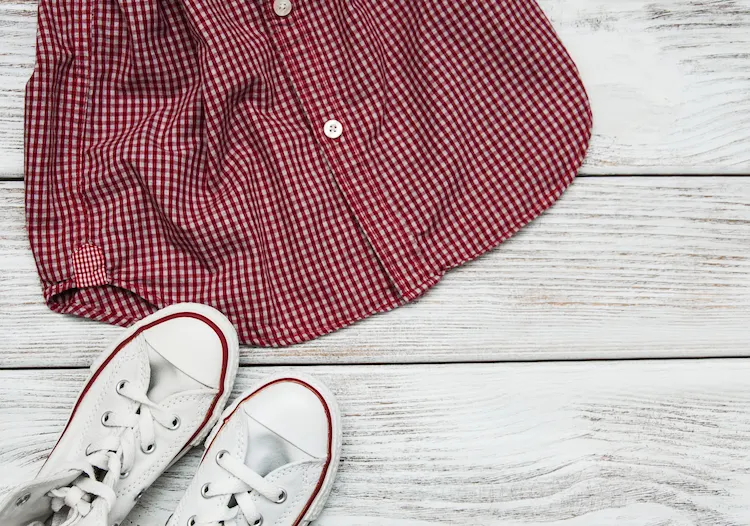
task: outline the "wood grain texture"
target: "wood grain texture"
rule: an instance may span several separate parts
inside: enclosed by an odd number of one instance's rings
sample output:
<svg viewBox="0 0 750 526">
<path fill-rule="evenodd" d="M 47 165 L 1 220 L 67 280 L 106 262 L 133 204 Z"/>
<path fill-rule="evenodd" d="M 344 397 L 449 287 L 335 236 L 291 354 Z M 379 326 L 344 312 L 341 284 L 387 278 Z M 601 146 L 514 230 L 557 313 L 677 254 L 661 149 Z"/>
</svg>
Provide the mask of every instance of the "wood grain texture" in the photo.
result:
<svg viewBox="0 0 750 526">
<path fill-rule="evenodd" d="M 580 69 L 593 105 L 595 124 L 591 150 L 582 171 L 586 174 L 635 173 L 750 173 L 750 40 L 750 0 L 575 0 L 539 0 Z M 33 68 L 36 2 L 29 0 L 0 0 L 0 178 L 20 177 L 22 169 L 22 141 L 23 87 Z"/>
<path fill-rule="evenodd" d="M 342 407 L 344 435 L 341 471 L 319 526 L 412 526 L 432 524 L 610 526 L 746 526 L 750 521 L 747 497 L 750 486 L 750 360 L 661 361 L 425 366 L 373 366 L 308 368 L 332 388 Z M 34 475 L 57 438 L 86 374 L 79 370 L 53 371 L 0 371 L 0 437 L 1 492 Z M 130 525 L 155 526 L 164 524 L 198 464 L 195 451 L 157 482 L 131 517 Z M 241 369 L 235 395 L 274 369 L 246 368 Z"/>
<path fill-rule="evenodd" d="M 478 260 L 448 273 L 441 283 L 416 302 L 302 345 L 279 349 L 243 348 L 242 361 L 246 364 L 394 363 L 650 357 L 747 356 L 750 352 L 750 177 L 614 177 L 579 179 L 551 210 L 535 221 L 514 238 Z M 121 329 L 50 312 L 44 305 L 23 226 L 22 185 L 18 182 L 0 183 L 0 335 L 0 367 L 86 366 Z"/>
<path fill-rule="evenodd" d="M 0 179 L 21 176 L 23 167 L 23 131 L 24 87 L 33 69 L 34 61 L 37 5 L 36 1 L 0 0 Z"/>
</svg>

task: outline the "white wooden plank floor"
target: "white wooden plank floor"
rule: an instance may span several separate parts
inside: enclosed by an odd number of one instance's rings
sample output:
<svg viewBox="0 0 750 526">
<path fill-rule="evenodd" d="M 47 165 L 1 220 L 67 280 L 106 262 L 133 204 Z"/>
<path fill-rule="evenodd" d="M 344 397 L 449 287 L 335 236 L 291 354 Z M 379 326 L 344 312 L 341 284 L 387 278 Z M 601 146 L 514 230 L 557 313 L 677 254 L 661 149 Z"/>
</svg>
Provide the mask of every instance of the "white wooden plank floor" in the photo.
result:
<svg viewBox="0 0 750 526">
<path fill-rule="evenodd" d="M 392 366 L 309 367 L 305 369 L 328 383 L 342 404 L 344 439 L 341 469 L 327 508 L 318 526 L 465 524 L 598 526 L 615 525 L 655 525 L 745 526 L 750 523 L 750 448 L 750 360 L 670 360 L 664 361 Z M 7 487 L 34 474 L 51 448 L 86 375 L 84 370 L 0 371 L 0 419 L 2 486 Z M 197 463 L 197 451 L 179 463 L 147 493 L 129 522 L 134 526 L 164 525 Z M 236 393 L 275 368 L 244 368 L 238 380 Z"/>
<path fill-rule="evenodd" d="M 241 357 L 244 364 L 388 363 L 645 357 L 746 356 L 750 347 L 750 193 L 750 177 L 587 177 L 578 179 L 553 208 L 497 250 L 448 274 L 441 283 L 417 302 L 308 343 L 284 349 L 244 349 Z M 0 182 L 0 335 L 0 367 L 32 367 L 44 362 L 62 367 L 85 366 L 119 330 L 115 328 L 61 316 L 48 310 L 39 300 L 39 286 L 23 226 L 23 191 L 21 182 Z"/>
<path fill-rule="evenodd" d="M 591 98 L 595 121 L 591 146 L 582 172 L 586 174 L 628 174 L 661 173 L 681 174 L 750 173 L 750 153 L 747 146 L 750 135 L 750 52 L 750 0 L 539 0 L 578 65 Z M 36 0 L 0 0 L 0 177 L 20 177 L 22 169 L 22 143 L 23 87 L 33 67 L 36 6 Z"/>
<path fill-rule="evenodd" d="M 591 149 L 580 177 L 557 205 L 497 250 L 451 273 L 420 301 L 303 345 L 281 349 L 243 348 L 237 392 L 264 374 L 295 364 L 323 378 L 338 396 L 344 413 L 344 448 L 341 472 L 319 526 L 420 526 L 429 524 L 605 526 L 748 526 L 750 520 L 750 87 L 750 0 L 540 0 L 580 68 L 594 107 L 595 128 Z M 33 66 L 36 1 L 0 0 L 0 313 L 0 493 L 35 473 L 60 432 L 92 358 L 122 329 L 51 313 L 43 304 L 24 228 L 22 173 L 23 86 Z M 192 454 L 179 463 L 148 492 L 130 518 L 130 526 L 161 526 L 198 461 Z M 665 360 L 622 360 L 659 357 Z"/>
</svg>

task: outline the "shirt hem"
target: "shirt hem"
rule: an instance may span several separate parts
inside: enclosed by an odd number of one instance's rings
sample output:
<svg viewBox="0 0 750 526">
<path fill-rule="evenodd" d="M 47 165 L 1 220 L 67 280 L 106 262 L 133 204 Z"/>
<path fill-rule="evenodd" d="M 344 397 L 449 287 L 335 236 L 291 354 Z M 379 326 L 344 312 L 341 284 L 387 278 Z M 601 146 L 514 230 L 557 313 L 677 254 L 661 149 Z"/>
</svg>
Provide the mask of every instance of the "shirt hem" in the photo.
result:
<svg viewBox="0 0 750 526">
<path fill-rule="evenodd" d="M 131 315 L 122 312 L 119 304 L 101 303 L 101 293 L 94 296 L 100 301 L 91 301 L 88 296 L 81 294 L 82 289 L 77 287 L 75 278 L 68 278 L 59 282 L 43 287 L 43 294 L 47 307 L 55 313 L 74 315 L 123 327 L 127 327 L 138 321 L 143 317 L 169 305 L 152 292 L 139 287 L 136 283 L 112 279 L 106 284 L 96 285 L 84 288 L 88 290 L 118 289 L 143 303 L 143 314 Z M 443 274 L 437 274 L 405 294 L 385 302 L 374 308 L 313 330 L 296 332 L 288 336 L 276 338 L 241 338 L 241 343 L 246 345 L 275 348 L 299 344 L 329 334 L 373 315 L 390 311 L 421 296 L 442 278 Z"/>
</svg>

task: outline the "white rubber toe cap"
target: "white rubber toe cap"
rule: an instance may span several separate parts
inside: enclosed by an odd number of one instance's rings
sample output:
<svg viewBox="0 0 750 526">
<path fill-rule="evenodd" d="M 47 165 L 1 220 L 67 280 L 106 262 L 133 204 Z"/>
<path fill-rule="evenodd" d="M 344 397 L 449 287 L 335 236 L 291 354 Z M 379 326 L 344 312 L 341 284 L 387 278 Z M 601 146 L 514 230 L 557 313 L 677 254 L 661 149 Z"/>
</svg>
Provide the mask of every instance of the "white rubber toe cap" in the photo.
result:
<svg viewBox="0 0 750 526">
<path fill-rule="evenodd" d="M 150 346 L 174 366 L 195 380 L 211 388 L 219 389 L 221 385 L 222 373 L 225 366 L 227 347 L 227 339 L 218 323 L 206 314 L 188 311 L 182 312 L 177 311 L 169 314 L 142 332 L 143 336 Z M 214 315 L 223 316 L 216 311 Z"/>
<path fill-rule="evenodd" d="M 317 458 L 325 458 L 328 454 L 329 430 L 329 421 L 324 400 L 313 387 L 294 379 L 280 379 L 262 388 L 241 405 L 246 414 L 304 452 Z"/>
</svg>

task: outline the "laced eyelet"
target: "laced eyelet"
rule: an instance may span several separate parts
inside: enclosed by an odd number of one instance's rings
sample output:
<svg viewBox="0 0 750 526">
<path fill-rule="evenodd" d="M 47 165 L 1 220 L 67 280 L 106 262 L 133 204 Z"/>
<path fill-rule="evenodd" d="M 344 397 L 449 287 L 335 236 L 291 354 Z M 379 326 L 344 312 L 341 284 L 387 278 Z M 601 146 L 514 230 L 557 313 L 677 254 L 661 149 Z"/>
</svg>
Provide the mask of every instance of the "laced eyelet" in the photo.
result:
<svg viewBox="0 0 750 526">
<path fill-rule="evenodd" d="M 228 454 L 228 451 L 224 450 L 222 450 L 217 454 L 216 458 L 217 464 L 218 462 L 218 461 L 223 459 L 224 456 Z"/>
<path fill-rule="evenodd" d="M 112 414 L 112 412 L 111 411 L 107 411 L 102 415 L 101 420 L 102 425 L 107 426 L 108 421 L 109 421 Z"/>
<path fill-rule="evenodd" d="M 283 489 L 281 489 L 281 491 L 278 496 L 275 502 L 278 504 L 283 503 L 287 498 L 287 492 Z"/>
<path fill-rule="evenodd" d="M 154 452 L 156 448 L 156 445 L 157 444 L 153 443 L 148 445 L 144 448 L 143 445 L 141 448 L 142 452 L 146 454 L 150 454 Z"/>
<path fill-rule="evenodd" d="M 120 472 L 120 478 L 123 479 L 127 478 L 130 474 L 130 471 Z"/>
<path fill-rule="evenodd" d="M 252 526 L 259 526 L 263 524 L 263 516 L 261 515 L 254 521 Z"/>
<path fill-rule="evenodd" d="M 128 382 L 127 380 L 122 380 L 117 384 L 116 388 L 116 392 L 119 394 L 121 394 L 122 390 L 124 389 Z"/>
<path fill-rule="evenodd" d="M 176 430 L 180 427 L 181 423 L 179 416 L 174 416 L 168 428 L 170 430 Z"/>
<path fill-rule="evenodd" d="M 28 502 L 31 496 L 31 494 L 30 493 L 26 493 L 15 501 L 15 506 L 18 507 L 22 506 L 27 502 Z"/>
<path fill-rule="evenodd" d="M 195 518 L 197 517 L 193 516 L 188 519 L 187 524 L 189 526 L 195 526 L 196 522 Z"/>
<path fill-rule="evenodd" d="M 209 487 L 209 483 L 207 483 L 203 485 L 201 489 L 201 494 L 203 498 L 208 498 L 208 494 L 210 486 Z"/>
</svg>

